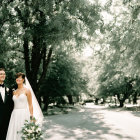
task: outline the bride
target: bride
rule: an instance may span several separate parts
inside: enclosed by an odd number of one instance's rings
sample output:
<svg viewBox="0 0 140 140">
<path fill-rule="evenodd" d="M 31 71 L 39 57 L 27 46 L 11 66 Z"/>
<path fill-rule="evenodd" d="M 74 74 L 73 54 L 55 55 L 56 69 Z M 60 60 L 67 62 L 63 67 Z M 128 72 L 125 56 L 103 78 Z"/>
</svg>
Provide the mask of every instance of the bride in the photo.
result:
<svg viewBox="0 0 140 140">
<path fill-rule="evenodd" d="M 22 130 L 20 129 L 24 126 L 25 120 L 31 120 L 31 122 L 34 116 L 36 120 L 40 125 L 42 123 L 43 119 L 43 115 L 38 103 L 31 87 L 27 79 L 23 73 L 20 72 L 16 74 L 16 82 L 18 87 L 13 93 L 14 108 L 12 112 L 8 129 L 7 134 L 6 140 L 21 140 L 21 134 L 16 132 L 18 132 Z M 24 83 L 25 81 L 25 85 Z"/>
</svg>

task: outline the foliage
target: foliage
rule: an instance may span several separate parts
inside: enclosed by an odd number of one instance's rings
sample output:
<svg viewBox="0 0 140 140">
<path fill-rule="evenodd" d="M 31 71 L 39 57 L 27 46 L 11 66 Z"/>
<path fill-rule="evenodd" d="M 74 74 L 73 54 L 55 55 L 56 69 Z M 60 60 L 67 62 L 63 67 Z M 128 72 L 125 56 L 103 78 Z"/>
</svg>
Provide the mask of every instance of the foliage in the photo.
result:
<svg viewBox="0 0 140 140">
<path fill-rule="evenodd" d="M 43 97 L 49 96 L 52 99 L 57 96 L 61 97 L 64 95 L 75 95 L 81 93 L 87 80 L 81 78 L 81 69 L 86 73 L 88 81 L 88 93 L 92 96 L 99 98 L 106 98 L 113 95 L 118 94 L 118 99 L 123 100 L 124 95 L 127 94 L 126 98 L 134 97 L 139 95 L 138 79 L 140 71 L 140 46 L 139 48 L 140 40 L 140 5 L 139 0 L 107 0 L 103 3 L 95 1 L 93 5 L 87 0 L 43 0 L 39 1 L 35 0 L 18 0 L 10 1 L 2 0 L 0 3 L 0 32 L 0 46 L 1 44 L 0 53 L 1 53 L 0 62 L 4 63 L 6 67 L 8 76 L 7 83 L 9 84 L 14 81 L 13 75 L 18 71 L 26 72 L 28 78 L 36 94 L 40 97 L 39 90 L 42 84 L 41 90 Z M 75 61 L 70 54 L 73 51 L 78 54 L 78 51 L 87 45 L 89 45 L 93 50 L 93 55 L 90 59 L 84 60 L 84 68 L 82 68 Z M 126 92 L 126 86 L 130 91 Z M 133 93 L 132 91 L 131 84 L 133 87 Z"/>
<path fill-rule="evenodd" d="M 104 23 L 104 31 L 103 33 L 100 29 L 97 33 L 97 39 L 95 39 L 96 45 L 99 45 L 100 49 L 94 53 L 93 59 L 98 63 L 94 65 L 93 71 L 95 71 L 95 73 L 98 73 L 96 77 L 97 81 L 97 85 L 92 85 L 93 89 L 96 89 L 96 92 L 93 94 L 101 98 L 106 98 L 109 96 L 113 96 L 117 95 L 118 99 L 120 102 L 120 106 L 122 106 L 123 102 L 127 99 L 131 97 L 133 98 L 135 95 L 135 91 L 134 93 L 135 88 L 139 89 L 139 85 L 132 85 L 137 81 L 136 79 L 137 75 L 139 77 L 140 68 L 139 61 L 140 61 L 139 56 L 140 49 L 139 44 L 139 29 L 138 29 L 140 25 L 139 18 L 139 10 L 137 9 L 139 5 L 139 2 L 133 1 L 133 0 L 122 3 L 122 1 L 119 0 L 115 1 L 110 1 L 110 3 L 106 3 L 103 11 L 108 17 L 112 17 L 106 23 L 106 19 L 107 18 L 103 17 Z M 137 95 L 138 93 L 140 91 L 137 91 Z"/>
<path fill-rule="evenodd" d="M 50 65 L 49 71 L 48 72 L 47 77 L 44 83 L 41 88 L 41 94 L 45 97 L 46 97 L 51 100 L 48 102 L 58 102 L 62 97 L 63 96 L 69 96 L 67 95 L 76 96 L 80 96 L 81 93 L 86 91 L 86 82 L 87 84 L 86 78 L 82 76 L 81 69 L 81 65 L 76 62 L 76 60 L 64 52 L 59 52 L 61 53 L 57 53 L 57 54 Z"/>
<path fill-rule="evenodd" d="M 100 7 L 96 3 L 92 5 L 86 0 L 50 0 L 45 1 L 43 0 L 38 1 L 36 0 L 30 0 L 28 1 L 24 0 L 20 0 L 8 1 L 3 0 L 1 3 L 0 13 L 1 12 L 0 18 L 1 34 L 0 33 L 1 38 L 0 42 L 2 47 L 3 54 L 6 58 L 5 63 L 7 63 L 7 67 L 9 67 L 9 63 L 8 63 L 7 59 L 13 62 L 12 65 L 18 65 L 15 69 L 19 68 L 23 71 L 26 71 L 27 76 L 35 92 L 39 97 L 38 92 L 40 86 L 44 80 L 48 69 L 48 66 L 50 62 L 55 49 L 62 50 L 68 50 L 73 49 L 77 50 L 81 48 L 84 44 L 84 42 L 88 41 L 90 37 L 94 32 L 101 24 L 99 10 L 100 12 Z M 24 64 L 25 61 L 25 70 L 24 69 L 24 65 L 19 65 L 20 64 Z"/>
</svg>

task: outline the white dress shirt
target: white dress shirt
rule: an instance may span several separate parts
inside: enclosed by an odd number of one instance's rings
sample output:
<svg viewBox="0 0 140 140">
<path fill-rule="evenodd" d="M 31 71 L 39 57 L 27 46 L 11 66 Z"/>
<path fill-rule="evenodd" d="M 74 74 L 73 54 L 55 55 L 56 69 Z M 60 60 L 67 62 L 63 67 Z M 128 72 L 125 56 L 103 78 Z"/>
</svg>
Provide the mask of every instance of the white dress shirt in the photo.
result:
<svg viewBox="0 0 140 140">
<path fill-rule="evenodd" d="M 2 97 L 4 103 L 5 95 L 5 87 L 0 87 L 0 93 Z"/>
</svg>

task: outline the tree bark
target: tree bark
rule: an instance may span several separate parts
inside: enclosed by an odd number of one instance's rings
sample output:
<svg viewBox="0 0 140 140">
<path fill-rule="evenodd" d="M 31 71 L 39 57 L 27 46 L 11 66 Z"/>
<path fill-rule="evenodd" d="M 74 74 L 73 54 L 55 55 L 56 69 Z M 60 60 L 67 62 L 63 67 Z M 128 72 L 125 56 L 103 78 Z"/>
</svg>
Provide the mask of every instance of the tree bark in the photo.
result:
<svg viewBox="0 0 140 140">
<path fill-rule="evenodd" d="M 73 104 L 73 102 L 72 95 L 67 95 L 69 102 L 69 104 Z"/>
<path fill-rule="evenodd" d="M 95 105 L 98 105 L 99 98 L 95 98 Z"/>
<path fill-rule="evenodd" d="M 49 97 L 45 96 L 43 98 L 44 107 L 43 110 L 46 111 L 48 110 L 49 101 Z"/>
<path fill-rule="evenodd" d="M 120 107 L 123 107 L 124 105 L 124 100 L 120 100 L 119 103 L 120 101 Z"/>
<path fill-rule="evenodd" d="M 30 63 L 29 52 L 28 43 L 28 39 L 24 37 L 24 45 L 23 43 L 24 52 L 25 66 L 25 68 L 27 76 L 28 78 L 30 75 Z"/>
<path fill-rule="evenodd" d="M 117 93 L 117 97 L 120 104 L 119 106 L 122 107 L 124 106 L 125 99 L 123 98 L 124 99 L 120 99 L 120 95 L 118 94 Z"/>
<path fill-rule="evenodd" d="M 137 97 L 138 93 L 137 95 L 136 91 L 133 97 L 133 104 L 137 104 Z"/>
</svg>

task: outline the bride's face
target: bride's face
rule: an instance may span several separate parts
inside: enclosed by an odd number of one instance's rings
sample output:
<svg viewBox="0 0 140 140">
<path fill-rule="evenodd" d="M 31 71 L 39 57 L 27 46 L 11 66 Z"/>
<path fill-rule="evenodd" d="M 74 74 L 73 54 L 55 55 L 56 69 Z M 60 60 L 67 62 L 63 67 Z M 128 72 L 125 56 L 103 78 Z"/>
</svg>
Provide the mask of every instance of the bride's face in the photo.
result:
<svg viewBox="0 0 140 140">
<path fill-rule="evenodd" d="M 16 78 L 16 83 L 19 84 L 23 84 L 24 80 L 22 77 L 23 76 L 18 76 L 20 77 Z"/>
</svg>

